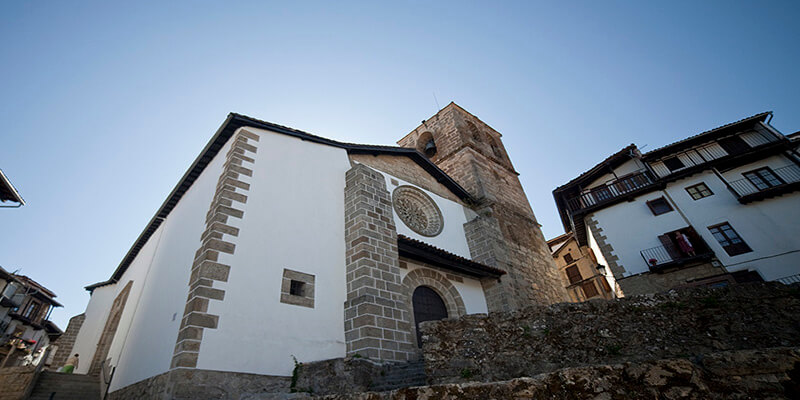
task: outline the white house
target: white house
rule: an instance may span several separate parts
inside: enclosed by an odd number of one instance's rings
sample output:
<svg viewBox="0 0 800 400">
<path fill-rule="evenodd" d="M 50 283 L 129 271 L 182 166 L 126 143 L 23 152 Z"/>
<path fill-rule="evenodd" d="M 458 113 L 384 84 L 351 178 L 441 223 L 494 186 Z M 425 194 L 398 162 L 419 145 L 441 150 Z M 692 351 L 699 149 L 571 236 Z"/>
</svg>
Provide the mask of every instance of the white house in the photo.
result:
<svg viewBox="0 0 800 400">
<path fill-rule="evenodd" d="M 237 114 L 231 113 L 150 221 L 109 279 L 86 287 L 92 295 L 72 351 L 83 359 L 76 372 L 94 374 L 114 367 L 110 390 L 112 398 L 133 398 L 148 393 L 174 393 L 195 384 L 201 372 L 203 383 L 223 391 L 230 385 L 264 385 L 271 380 L 286 382 L 294 370 L 293 358 L 305 362 L 356 355 L 382 362 L 400 362 L 418 357 L 417 326 L 421 321 L 563 301 L 566 297 L 542 235 L 498 133 L 453 102 L 399 141 L 401 147 L 343 143 Z"/>
<path fill-rule="evenodd" d="M 628 146 L 568 183 L 553 191 L 566 231 L 574 233 L 580 244 L 590 246 L 601 264 L 608 266 L 624 295 L 654 292 L 685 285 L 717 285 L 754 280 L 796 280 L 800 271 L 800 158 L 796 133 L 787 138 L 769 124 L 772 113 L 762 113 L 687 138 L 644 154 L 633 145 Z"/>
</svg>

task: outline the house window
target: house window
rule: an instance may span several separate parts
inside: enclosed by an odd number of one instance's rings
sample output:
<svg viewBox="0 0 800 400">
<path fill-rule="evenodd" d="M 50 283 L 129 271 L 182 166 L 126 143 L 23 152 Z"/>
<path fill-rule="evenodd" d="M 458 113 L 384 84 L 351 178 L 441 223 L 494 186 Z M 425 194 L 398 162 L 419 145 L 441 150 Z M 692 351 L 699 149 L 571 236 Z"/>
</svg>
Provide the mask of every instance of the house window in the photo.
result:
<svg viewBox="0 0 800 400">
<path fill-rule="evenodd" d="M 672 211 L 673 209 L 664 197 L 661 197 L 647 202 L 647 204 L 653 214 L 657 216 Z"/>
<path fill-rule="evenodd" d="M 574 284 L 581 281 L 582 277 L 579 270 L 577 265 L 573 265 L 575 266 L 568 267 L 566 270 L 567 276 L 570 283 L 570 284 Z"/>
<path fill-rule="evenodd" d="M 281 287 L 281 294 L 280 301 L 283 303 L 307 307 L 314 308 L 314 292 L 315 276 L 313 275 L 292 270 L 284 269 Z"/>
<path fill-rule="evenodd" d="M 681 160 L 677 157 L 674 157 L 663 160 L 664 165 L 672 172 L 673 172 L 680 169 L 685 167 L 685 166 Z"/>
<path fill-rule="evenodd" d="M 751 249 L 728 223 L 724 223 L 708 227 L 709 230 L 715 238 L 720 244 L 729 256 L 733 256 L 753 251 Z"/>
<path fill-rule="evenodd" d="M 596 287 L 592 281 L 584 282 L 581 286 L 584 292 L 586 298 L 590 298 L 598 295 L 599 293 Z"/>
<path fill-rule="evenodd" d="M 570 253 L 568 253 L 563 256 L 564 261 L 568 264 L 572 263 L 574 260 Z"/>
<path fill-rule="evenodd" d="M 759 190 L 765 190 L 785 183 L 768 167 L 764 167 L 756 170 L 744 173 L 742 174 Z"/>
<path fill-rule="evenodd" d="M 702 198 L 711 196 L 713 193 L 704 183 L 700 183 L 686 188 L 685 189 L 694 200 L 698 200 Z"/>
<path fill-rule="evenodd" d="M 31 302 L 25 310 L 24 314 L 23 315 L 25 318 L 32 319 L 35 317 L 38 312 L 39 307 L 39 303 Z"/>
</svg>

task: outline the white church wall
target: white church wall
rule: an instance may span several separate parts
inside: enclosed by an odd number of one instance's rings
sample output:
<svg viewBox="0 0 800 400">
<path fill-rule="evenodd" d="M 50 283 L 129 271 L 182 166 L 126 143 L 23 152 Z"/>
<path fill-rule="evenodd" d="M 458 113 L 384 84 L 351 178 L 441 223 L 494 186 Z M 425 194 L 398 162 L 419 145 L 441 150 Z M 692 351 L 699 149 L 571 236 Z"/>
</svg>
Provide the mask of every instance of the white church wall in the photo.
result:
<svg viewBox="0 0 800 400">
<path fill-rule="evenodd" d="M 466 258 L 471 258 L 471 256 L 467 242 L 463 224 L 467 222 L 466 208 L 457 202 L 442 197 L 436 194 L 411 183 L 381 171 L 377 171 L 386 177 L 387 189 L 391 194 L 397 186 L 409 185 L 421 190 L 431 197 L 439 208 L 442 214 L 444 226 L 442 232 L 438 235 L 434 237 L 429 237 L 423 236 L 415 232 L 405 225 L 393 210 L 393 215 L 396 227 L 397 233 L 421 241 Z M 392 184 L 392 180 L 398 181 L 398 185 Z"/>
<path fill-rule="evenodd" d="M 260 136 L 252 178 L 239 177 L 251 184 L 242 220 L 231 218 L 228 223 L 240 228 L 239 236 L 229 240 L 236 245 L 235 255 L 221 254 L 219 262 L 233 266 L 227 283 L 214 284 L 225 291 L 224 301 L 211 301 L 208 312 L 220 316 L 217 328 L 204 331 L 197 368 L 285 376 L 290 375 L 294 367 L 292 356 L 303 362 L 341 357 L 345 355 L 344 323 L 345 281 L 344 198 L 345 174 L 351 167 L 345 150 L 305 141 L 281 134 L 247 128 Z M 284 269 L 315 275 L 314 308 L 281 303 L 281 285 Z"/>
<path fill-rule="evenodd" d="M 460 275 L 464 282 L 459 282 L 452 280 L 448 280 L 456 289 L 464 302 L 466 313 L 469 314 L 488 313 L 488 309 L 483 288 L 479 280 Z M 412 271 L 424 267 L 412 262 L 407 262 L 408 268 L 400 270 L 402 280 Z M 435 270 L 438 272 L 444 274 L 440 270 Z"/>
<path fill-rule="evenodd" d="M 189 277 L 195 253 L 201 244 L 200 238 L 205 227 L 205 218 L 211 204 L 227 153 L 231 146 L 229 141 L 202 172 L 159 228 L 160 236 L 154 234 L 120 280 L 121 288 L 130 280 L 135 281 L 110 353 L 115 357 L 113 362 L 117 367 L 111 391 L 169 370 L 180 324 L 187 298 Z M 153 251 L 144 251 L 149 246 Z M 144 282 L 143 286 L 136 281 Z"/>
<path fill-rule="evenodd" d="M 117 289 L 118 284 L 111 284 L 94 289 L 85 310 L 85 319 L 80 329 L 73 346 L 72 354 L 79 353 L 79 365 L 75 372 L 84 374 L 88 372 L 91 361 L 93 357 L 112 303 Z"/>
</svg>

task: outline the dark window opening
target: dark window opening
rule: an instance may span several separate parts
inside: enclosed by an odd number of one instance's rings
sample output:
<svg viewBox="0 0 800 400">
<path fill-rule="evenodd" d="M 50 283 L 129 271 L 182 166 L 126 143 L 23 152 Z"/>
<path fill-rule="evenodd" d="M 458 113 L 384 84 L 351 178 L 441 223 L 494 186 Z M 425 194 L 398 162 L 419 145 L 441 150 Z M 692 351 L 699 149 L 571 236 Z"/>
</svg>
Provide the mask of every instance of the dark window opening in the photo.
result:
<svg viewBox="0 0 800 400">
<path fill-rule="evenodd" d="M 569 267 L 566 270 L 567 276 L 570 283 L 570 284 L 574 284 L 580 282 L 582 279 L 582 277 L 579 270 L 577 265 Z"/>
<path fill-rule="evenodd" d="M 564 260 L 567 264 L 572 263 L 574 260 L 570 253 L 566 253 L 563 258 Z"/>
<path fill-rule="evenodd" d="M 733 256 L 753 251 L 744 241 L 732 227 L 728 222 L 724 223 L 708 227 L 709 230 L 729 256 Z"/>
<path fill-rule="evenodd" d="M 752 171 L 742 174 L 759 190 L 764 190 L 784 184 L 784 183 L 769 167 L 765 167 Z"/>
<path fill-rule="evenodd" d="M 301 281 L 293 280 L 291 280 L 290 285 L 290 289 L 289 294 L 291 295 L 300 296 L 304 296 L 304 289 L 305 283 Z"/>
<path fill-rule="evenodd" d="M 688 187 L 684 189 L 689 193 L 693 200 L 698 200 L 702 198 L 711 196 L 713 193 L 704 183 L 701 183 Z"/>
<path fill-rule="evenodd" d="M 733 155 L 740 154 L 749 150 L 751 147 L 738 136 L 727 137 L 718 141 L 720 145 L 728 154 Z"/>
<path fill-rule="evenodd" d="M 600 202 L 613 197 L 613 195 L 607 186 L 603 185 L 603 186 L 598 187 L 591 190 L 597 202 Z"/>
<path fill-rule="evenodd" d="M 649 201 L 646 203 L 649 208 L 654 215 L 659 215 L 667 213 L 673 210 L 671 206 L 664 197 L 662 197 Z"/>
<path fill-rule="evenodd" d="M 668 159 L 663 160 L 664 165 L 672 172 L 685 167 L 684 163 L 678 158 L 677 157 L 673 157 Z"/>
</svg>

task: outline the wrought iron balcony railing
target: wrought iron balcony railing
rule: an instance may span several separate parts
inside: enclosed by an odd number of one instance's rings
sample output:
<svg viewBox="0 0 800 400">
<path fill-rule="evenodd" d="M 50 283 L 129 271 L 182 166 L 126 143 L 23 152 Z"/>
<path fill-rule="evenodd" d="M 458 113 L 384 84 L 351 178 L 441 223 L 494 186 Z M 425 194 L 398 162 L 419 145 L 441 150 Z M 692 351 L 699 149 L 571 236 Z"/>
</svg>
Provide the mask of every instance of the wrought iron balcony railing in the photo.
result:
<svg viewBox="0 0 800 400">
<path fill-rule="evenodd" d="M 714 254 L 704 245 L 697 245 L 695 254 L 687 254 L 682 251 L 673 245 L 664 245 L 642 250 L 640 253 L 645 262 L 652 271 L 658 271 L 668 267 L 677 266 L 697 260 L 711 258 Z"/>
</svg>

